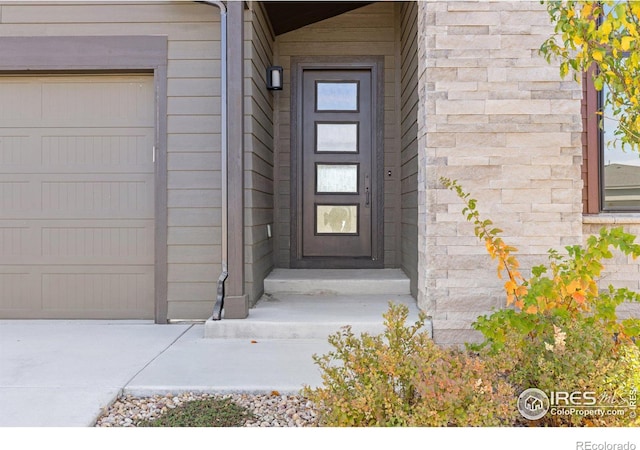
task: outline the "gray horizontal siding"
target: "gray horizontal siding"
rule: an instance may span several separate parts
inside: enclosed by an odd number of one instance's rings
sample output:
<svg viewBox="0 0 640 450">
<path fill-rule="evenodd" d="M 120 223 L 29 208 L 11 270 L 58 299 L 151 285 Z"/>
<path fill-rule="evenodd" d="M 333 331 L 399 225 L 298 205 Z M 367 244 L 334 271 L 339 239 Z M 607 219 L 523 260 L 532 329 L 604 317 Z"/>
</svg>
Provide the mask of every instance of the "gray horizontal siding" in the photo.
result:
<svg viewBox="0 0 640 450">
<path fill-rule="evenodd" d="M 0 37 L 19 36 L 95 36 L 166 35 L 168 39 L 168 156 L 168 319 L 203 319 L 210 315 L 215 297 L 215 282 L 220 272 L 220 214 L 221 200 L 219 163 L 220 159 L 220 32 L 218 8 L 194 2 L 133 2 L 114 4 L 93 2 L 60 4 L 0 2 Z"/>
<path fill-rule="evenodd" d="M 246 39 L 251 43 L 246 47 L 250 50 L 246 56 L 245 93 L 246 119 L 245 142 L 246 148 L 245 163 L 245 284 L 250 304 L 255 304 L 264 291 L 264 279 L 273 268 L 274 240 L 267 237 L 267 225 L 274 223 L 274 123 L 273 119 L 274 95 L 266 89 L 266 68 L 273 63 L 274 37 L 263 7 L 259 2 L 252 2 L 249 6 L 245 31 Z"/>
<path fill-rule="evenodd" d="M 418 80 L 417 76 L 418 68 L 417 35 L 417 4 L 413 2 L 403 2 L 399 7 L 399 27 L 401 35 L 400 44 L 400 56 L 401 76 L 400 87 L 401 135 L 400 139 L 401 147 L 401 184 L 401 266 L 410 279 L 411 293 L 417 296 L 418 266 L 418 257 L 417 253 L 418 243 L 418 212 L 417 208 L 418 168 L 417 124 L 418 94 Z"/>
</svg>

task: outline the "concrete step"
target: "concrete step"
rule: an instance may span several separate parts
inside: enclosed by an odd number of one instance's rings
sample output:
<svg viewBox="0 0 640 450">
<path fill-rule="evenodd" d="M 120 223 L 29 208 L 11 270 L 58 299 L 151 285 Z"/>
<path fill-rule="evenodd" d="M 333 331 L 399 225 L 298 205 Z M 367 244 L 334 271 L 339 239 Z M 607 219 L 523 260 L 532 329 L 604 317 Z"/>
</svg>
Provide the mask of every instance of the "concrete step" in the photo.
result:
<svg viewBox="0 0 640 450">
<path fill-rule="evenodd" d="M 276 295 L 281 293 L 315 295 L 319 294 L 336 295 L 410 295 L 410 281 L 401 269 L 274 269 L 265 280 L 264 285 L 266 294 Z"/>
<path fill-rule="evenodd" d="M 208 320 L 205 324 L 204 338 L 249 339 L 258 341 L 262 339 L 324 339 L 349 324 L 357 335 L 363 332 L 378 334 L 384 331 L 382 314 L 387 311 L 389 302 L 406 304 L 409 309 L 408 323 L 413 324 L 418 318 L 418 310 L 415 300 L 409 295 L 329 295 L 325 294 L 307 295 L 282 293 L 278 294 L 266 294 L 249 312 L 249 317 L 241 320 L 224 320 L 216 321 Z M 424 325 L 431 334 L 431 322 Z"/>
</svg>

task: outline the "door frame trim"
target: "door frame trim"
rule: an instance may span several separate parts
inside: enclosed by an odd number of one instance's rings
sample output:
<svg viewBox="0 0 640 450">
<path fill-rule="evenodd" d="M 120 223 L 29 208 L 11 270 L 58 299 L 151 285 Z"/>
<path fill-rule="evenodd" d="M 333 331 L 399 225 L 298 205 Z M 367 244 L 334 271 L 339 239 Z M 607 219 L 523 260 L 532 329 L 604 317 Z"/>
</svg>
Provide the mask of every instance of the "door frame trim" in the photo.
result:
<svg viewBox="0 0 640 450">
<path fill-rule="evenodd" d="M 319 57 L 299 56 L 291 58 L 291 123 L 290 130 L 291 146 L 290 159 L 291 163 L 290 218 L 291 229 L 290 242 L 290 268 L 384 268 L 384 63 L 384 56 L 323 56 Z M 302 137 L 301 119 L 302 109 L 302 96 L 298 89 L 302 84 L 303 71 L 314 69 L 341 70 L 371 70 L 374 100 L 372 98 L 372 143 L 374 147 L 372 157 L 375 169 L 372 173 L 372 185 L 377 187 L 377 193 L 374 205 L 376 209 L 371 229 L 373 259 L 356 258 L 302 257 L 302 223 L 298 219 L 298 211 L 302 211 L 302 182 L 299 172 L 302 148 L 300 144 Z"/>
<path fill-rule="evenodd" d="M 141 72 L 153 73 L 155 96 L 155 137 L 156 157 L 154 182 L 154 318 L 156 323 L 167 323 L 168 309 L 168 259 L 167 236 L 168 232 L 167 173 L 167 86 L 168 40 L 167 36 L 143 36 L 45 36 L 3 37 L 0 49 L 0 73 L 23 74 L 31 73 L 52 74 L 83 74 Z"/>
</svg>

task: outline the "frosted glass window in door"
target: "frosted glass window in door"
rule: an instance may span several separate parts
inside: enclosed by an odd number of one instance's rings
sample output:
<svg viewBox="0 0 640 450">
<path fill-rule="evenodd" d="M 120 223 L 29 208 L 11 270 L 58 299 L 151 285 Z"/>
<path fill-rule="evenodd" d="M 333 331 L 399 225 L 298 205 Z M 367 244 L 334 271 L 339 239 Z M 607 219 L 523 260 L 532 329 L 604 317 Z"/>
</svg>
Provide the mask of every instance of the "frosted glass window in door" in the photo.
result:
<svg viewBox="0 0 640 450">
<path fill-rule="evenodd" d="M 358 123 L 316 123 L 316 152 L 358 153 Z"/>
<path fill-rule="evenodd" d="M 358 111 L 358 82 L 318 82 L 316 85 L 316 111 Z"/>
<path fill-rule="evenodd" d="M 358 164 L 318 164 L 316 167 L 316 193 L 358 193 Z"/>
<path fill-rule="evenodd" d="M 358 234 L 358 205 L 316 205 L 316 234 Z"/>
</svg>

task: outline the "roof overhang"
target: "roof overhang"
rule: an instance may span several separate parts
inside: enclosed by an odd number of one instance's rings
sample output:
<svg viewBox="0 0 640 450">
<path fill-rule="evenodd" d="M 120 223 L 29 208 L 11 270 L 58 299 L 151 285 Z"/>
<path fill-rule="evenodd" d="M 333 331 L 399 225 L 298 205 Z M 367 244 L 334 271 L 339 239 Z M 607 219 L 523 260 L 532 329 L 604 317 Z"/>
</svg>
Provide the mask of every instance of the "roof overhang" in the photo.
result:
<svg viewBox="0 0 640 450">
<path fill-rule="evenodd" d="M 277 36 L 329 18 L 334 17 L 353 10 L 370 4 L 375 2 L 370 1 L 350 2 L 337 1 L 329 2 L 307 1 L 264 1 L 263 3 L 275 34 Z"/>
</svg>

